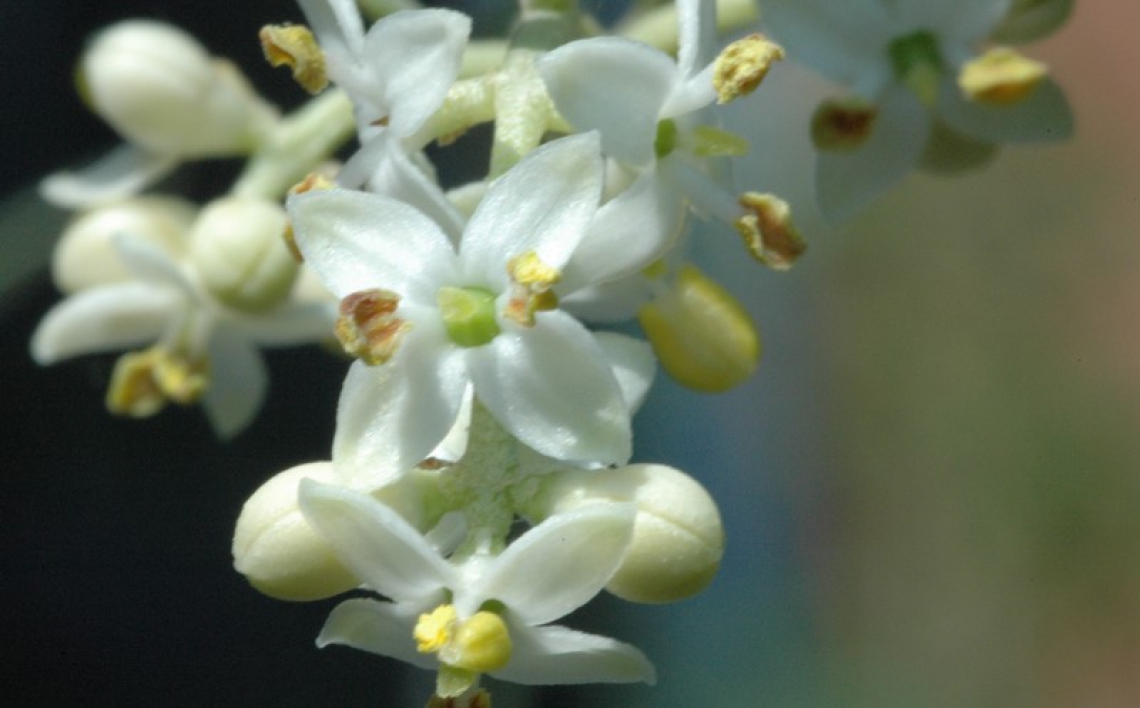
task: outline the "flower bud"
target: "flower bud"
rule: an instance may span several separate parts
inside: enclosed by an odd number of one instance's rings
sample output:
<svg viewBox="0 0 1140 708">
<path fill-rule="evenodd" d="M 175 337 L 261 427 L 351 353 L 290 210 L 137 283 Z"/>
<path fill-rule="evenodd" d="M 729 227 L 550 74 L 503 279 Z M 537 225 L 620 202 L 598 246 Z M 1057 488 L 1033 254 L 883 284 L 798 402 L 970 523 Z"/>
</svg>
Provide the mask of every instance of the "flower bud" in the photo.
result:
<svg viewBox="0 0 1140 708">
<path fill-rule="evenodd" d="M 288 297 L 295 280 L 299 266 L 290 253 L 284 239 L 288 219 L 283 208 L 275 202 L 249 197 L 227 197 L 215 201 L 204 208 L 193 228 L 190 243 L 190 258 L 204 285 L 219 301 L 237 310 L 255 312 L 270 309 Z"/>
<path fill-rule="evenodd" d="M 692 597 L 707 586 L 719 568 L 724 546 L 724 535 L 719 512 L 712 498 L 700 484 L 681 471 L 660 464 L 635 464 L 614 470 L 570 471 L 552 475 L 544 494 L 547 516 L 599 502 L 633 502 L 637 507 L 633 537 L 620 566 L 606 586 L 607 590 L 625 600 L 646 603 L 665 603 Z"/>
<path fill-rule="evenodd" d="M 188 234 L 198 211 L 188 202 L 172 197 L 146 196 L 107 205 L 82 214 L 65 229 L 52 257 L 52 276 L 57 287 L 65 293 L 73 293 L 90 287 L 129 280 L 133 277 L 112 242 L 118 234 L 130 234 L 151 242 L 176 259 L 184 256 Z"/>
<path fill-rule="evenodd" d="M 273 111 L 256 96 L 246 81 L 229 62 L 212 58 L 194 38 L 176 27 L 155 21 L 131 20 L 116 24 L 97 35 L 82 58 L 78 72 L 80 92 L 91 108 L 127 140 L 155 153 L 193 158 L 248 153 L 258 140 Z"/>
</svg>

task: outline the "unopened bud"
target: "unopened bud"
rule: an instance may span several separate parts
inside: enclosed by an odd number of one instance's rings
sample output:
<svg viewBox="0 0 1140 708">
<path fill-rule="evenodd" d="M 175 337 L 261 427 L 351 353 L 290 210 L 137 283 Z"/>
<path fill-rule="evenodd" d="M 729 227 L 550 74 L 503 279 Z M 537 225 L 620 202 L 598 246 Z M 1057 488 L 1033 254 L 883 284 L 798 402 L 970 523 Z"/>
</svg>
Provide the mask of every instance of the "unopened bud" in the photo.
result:
<svg viewBox="0 0 1140 708">
<path fill-rule="evenodd" d="M 57 287 L 65 293 L 72 293 L 92 287 L 129 280 L 133 277 L 114 244 L 114 239 L 122 233 L 147 241 L 178 260 L 185 252 L 188 233 L 197 213 L 196 207 L 175 197 L 144 196 L 99 207 L 80 215 L 64 231 L 52 255 L 52 276 Z"/>
<path fill-rule="evenodd" d="M 300 266 L 291 254 L 284 239 L 288 221 L 284 210 L 277 202 L 247 197 L 226 197 L 213 202 L 203 209 L 192 231 L 190 245 L 190 259 L 206 288 L 222 303 L 237 310 L 255 312 L 270 309 L 287 299 Z"/>
<path fill-rule="evenodd" d="M 687 265 L 682 269 L 675 282 L 638 311 L 638 318 L 664 369 L 681 384 L 705 392 L 725 391 L 744 381 L 754 372 L 759 360 L 761 348 L 759 335 L 749 315 L 732 295 L 693 266 Z"/>
<path fill-rule="evenodd" d="M 155 153 L 188 157 L 204 157 L 247 153 L 255 146 L 273 112 L 253 92 L 246 81 L 229 62 L 211 57 L 188 33 L 170 25 L 148 20 L 129 20 L 100 32 L 83 56 L 79 70 L 80 92 L 95 112 L 129 141 Z"/>
<path fill-rule="evenodd" d="M 775 62 L 783 59 L 786 53 L 780 46 L 760 34 L 752 34 L 729 44 L 715 59 L 713 69 L 713 83 L 718 95 L 717 103 L 723 104 L 753 92 L 759 85 Z"/>
<path fill-rule="evenodd" d="M 264 484 L 245 502 L 236 525 L 232 547 L 235 569 L 247 578 L 252 586 L 265 594 L 278 599 L 300 601 L 315 600 L 333 596 L 355 588 L 361 582 L 340 563 L 331 547 L 303 516 L 298 505 L 298 485 L 303 478 L 329 483 L 337 481 L 330 462 L 317 462 L 300 465 L 279 473 Z"/>
<path fill-rule="evenodd" d="M 724 534 L 720 516 L 714 500 L 699 483 L 681 471 L 659 464 L 636 464 L 614 470 L 570 471 L 553 476 L 544 492 L 549 514 L 560 513 L 598 502 L 633 502 L 637 508 L 632 539 L 620 566 L 606 586 L 608 591 L 626 600 L 645 603 L 666 603 L 688 598 L 702 591 L 718 571 L 724 547 Z"/>
</svg>

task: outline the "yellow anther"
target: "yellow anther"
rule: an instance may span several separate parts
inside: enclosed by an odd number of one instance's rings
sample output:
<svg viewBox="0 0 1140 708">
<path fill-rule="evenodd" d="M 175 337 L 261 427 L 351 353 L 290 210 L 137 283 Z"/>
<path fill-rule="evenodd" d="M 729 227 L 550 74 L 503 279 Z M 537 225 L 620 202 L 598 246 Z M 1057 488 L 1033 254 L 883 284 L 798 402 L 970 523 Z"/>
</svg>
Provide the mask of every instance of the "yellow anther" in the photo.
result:
<svg viewBox="0 0 1140 708">
<path fill-rule="evenodd" d="M 417 650 L 422 653 L 437 653 L 451 642 L 457 619 L 457 613 L 453 605 L 445 604 L 437 607 L 430 613 L 420 615 L 413 631 L 413 637 L 417 644 Z"/>
<path fill-rule="evenodd" d="M 313 172 L 306 175 L 306 177 L 294 185 L 288 190 L 290 195 L 296 195 L 315 190 L 330 189 L 335 187 L 335 183 L 325 175 L 317 172 Z"/>
<path fill-rule="evenodd" d="M 115 366 L 106 398 L 106 405 L 112 413 L 137 418 L 148 417 L 160 411 L 168 401 L 186 405 L 197 402 L 209 384 L 208 366 L 205 360 L 191 360 L 161 346 L 155 346 L 143 351 L 127 353 L 120 357 Z"/>
<path fill-rule="evenodd" d="M 792 220 L 789 206 L 787 202 L 771 194 L 762 194 L 754 192 L 746 192 L 738 199 L 745 212 L 735 223 L 749 251 L 757 261 L 776 270 L 788 270 L 805 251 L 807 246 Z"/>
<path fill-rule="evenodd" d="M 958 86 L 965 96 L 980 103 L 995 105 L 1011 105 L 1027 99 L 1047 75 L 1047 67 L 1042 63 L 1026 57 L 1009 47 L 995 47 L 963 65 L 958 77 Z"/>
<path fill-rule="evenodd" d="M 302 25 L 266 25 L 258 32 L 265 58 L 274 67 L 286 65 L 291 69 L 293 77 L 301 87 L 311 94 L 316 94 L 323 90 L 328 84 L 324 55 L 309 29 Z"/>
<path fill-rule="evenodd" d="M 752 34 L 729 44 L 717 57 L 714 63 L 712 81 L 718 95 L 717 103 L 723 104 L 750 93 L 757 88 L 775 62 L 783 59 L 785 55 L 783 48 L 760 34 Z"/>
<path fill-rule="evenodd" d="M 761 349 L 759 336 L 747 312 L 727 291 L 691 265 L 686 265 L 671 288 L 662 292 L 639 310 L 638 318 L 664 369 L 681 384 L 705 392 L 724 391 L 746 380 L 754 371 L 758 363 Z"/>
<path fill-rule="evenodd" d="M 393 292 L 381 289 L 371 289 L 350 294 L 340 302 L 340 314 L 336 323 L 335 334 L 347 353 L 362 360 L 369 365 L 378 365 L 384 363 L 394 355 L 403 337 L 411 327 L 411 323 L 394 315 L 401 297 Z"/>
<path fill-rule="evenodd" d="M 822 151 L 853 151 L 864 145 L 872 133 L 877 115 L 877 108 L 863 99 L 853 97 L 845 99 L 833 99 L 824 101 L 816 110 L 811 121 L 811 138 L 816 148 Z"/>
<path fill-rule="evenodd" d="M 503 316 L 525 327 L 532 327 L 535 323 L 535 314 L 539 311 L 552 310 L 558 306 L 557 295 L 550 289 L 560 281 L 561 275 L 558 270 L 542 262 L 534 251 L 529 251 L 509 260 L 507 266 L 508 275 L 511 281 L 511 289 L 509 298 Z"/>
<path fill-rule="evenodd" d="M 479 611 L 458 625 L 449 645 L 441 654 L 440 658 L 455 667 L 481 673 L 495 671 L 504 667 L 510 661 L 512 645 L 506 622 L 497 614 L 487 611 Z"/>
</svg>

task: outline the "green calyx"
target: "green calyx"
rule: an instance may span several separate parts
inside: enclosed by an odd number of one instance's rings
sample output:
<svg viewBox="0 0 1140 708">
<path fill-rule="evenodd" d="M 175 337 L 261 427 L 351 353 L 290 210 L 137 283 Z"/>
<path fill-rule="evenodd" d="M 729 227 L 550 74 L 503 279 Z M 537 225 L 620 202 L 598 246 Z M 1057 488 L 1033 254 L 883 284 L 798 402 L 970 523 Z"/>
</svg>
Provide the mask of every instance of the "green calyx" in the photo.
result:
<svg viewBox="0 0 1140 708">
<path fill-rule="evenodd" d="M 487 344 L 501 332 L 495 314 L 495 295 L 489 291 L 481 288 L 442 287 L 438 292 L 437 298 L 444 324 L 449 337 L 456 344 L 463 347 L 475 347 Z"/>
<path fill-rule="evenodd" d="M 929 31 L 921 30 L 911 34 L 898 37 L 891 42 L 888 51 L 892 65 L 896 74 L 905 85 L 912 90 L 924 105 L 931 107 L 936 103 L 941 75 L 944 65 L 936 36 Z"/>
</svg>

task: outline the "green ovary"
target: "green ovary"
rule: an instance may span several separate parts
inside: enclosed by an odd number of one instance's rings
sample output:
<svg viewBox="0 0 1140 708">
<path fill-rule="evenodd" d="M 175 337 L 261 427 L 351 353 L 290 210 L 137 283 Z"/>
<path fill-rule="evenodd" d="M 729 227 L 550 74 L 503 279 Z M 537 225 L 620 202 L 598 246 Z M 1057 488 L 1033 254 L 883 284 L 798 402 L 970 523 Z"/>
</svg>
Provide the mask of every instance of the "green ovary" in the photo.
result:
<svg viewBox="0 0 1140 708">
<path fill-rule="evenodd" d="M 475 347 L 487 344 L 500 332 L 495 313 L 495 295 L 489 291 L 481 288 L 442 287 L 438 292 L 437 298 L 444 324 L 449 337 L 456 344 L 463 347 Z"/>
</svg>

